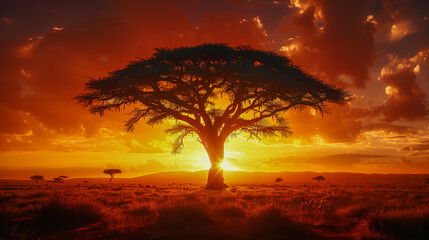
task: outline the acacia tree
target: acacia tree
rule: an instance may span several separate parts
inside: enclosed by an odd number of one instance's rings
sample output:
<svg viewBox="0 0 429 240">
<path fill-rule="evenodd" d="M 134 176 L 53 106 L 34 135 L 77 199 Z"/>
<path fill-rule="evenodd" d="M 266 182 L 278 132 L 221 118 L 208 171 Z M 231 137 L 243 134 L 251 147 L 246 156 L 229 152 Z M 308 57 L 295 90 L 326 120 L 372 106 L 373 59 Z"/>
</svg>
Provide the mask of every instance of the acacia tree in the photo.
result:
<svg viewBox="0 0 429 240">
<path fill-rule="evenodd" d="M 45 178 L 41 175 L 33 175 L 35 176 L 31 176 L 30 179 L 34 180 L 36 183 L 37 185 L 38 181 L 43 181 L 44 179 Z"/>
<path fill-rule="evenodd" d="M 311 107 L 324 114 L 328 102 L 343 104 L 348 100 L 349 94 L 343 90 L 322 82 L 292 64 L 288 58 L 269 51 L 256 50 L 248 46 L 231 47 L 225 44 L 203 44 L 193 47 L 165 48 L 156 49 L 151 57 L 130 62 L 125 68 L 112 72 L 106 77 L 91 80 L 86 83 L 86 91 L 75 98 L 86 107 L 90 107 L 90 112 L 102 114 L 109 110 L 119 110 L 128 105 L 132 106 L 131 116 L 126 124 L 126 131 L 132 131 L 137 123 L 143 118 L 149 126 L 173 119 L 177 123 L 165 132 L 178 135 L 173 147 L 172 153 L 179 153 L 184 145 L 184 138 L 189 135 L 194 135 L 206 150 L 211 163 L 206 189 L 218 189 L 226 187 L 221 166 L 224 156 L 224 142 L 232 134 L 247 133 L 251 139 L 280 134 L 284 136 L 291 134 L 282 114 L 289 109 Z"/>
<path fill-rule="evenodd" d="M 51 182 L 58 183 L 64 183 L 64 179 L 61 177 L 55 177 L 57 178 L 53 178 Z"/>
<path fill-rule="evenodd" d="M 123 172 L 119 169 L 106 169 L 102 172 L 105 174 L 107 174 L 111 176 L 111 178 L 109 182 L 110 184 L 113 179 L 115 174 L 120 174 Z"/>
<path fill-rule="evenodd" d="M 319 185 L 320 183 L 320 181 L 326 181 L 326 179 L 322 176 L 318 176 L 311 179 L 313 180 L 317 180 L 318 182 Z"/>
<path fill-rule="evenodd" d="M 280 178 L 276 178 L 275 183 L 279 183 L 283 181 L 283 179 L 279 177 Z"/>
</svg>

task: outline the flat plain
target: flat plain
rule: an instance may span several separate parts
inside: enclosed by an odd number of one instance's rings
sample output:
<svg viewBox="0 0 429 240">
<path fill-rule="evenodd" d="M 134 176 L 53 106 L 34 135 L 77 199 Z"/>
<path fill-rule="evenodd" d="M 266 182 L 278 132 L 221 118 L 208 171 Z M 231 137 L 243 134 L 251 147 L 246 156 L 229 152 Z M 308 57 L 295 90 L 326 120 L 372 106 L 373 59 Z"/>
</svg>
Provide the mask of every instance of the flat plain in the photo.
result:
<svg viewBox="0 0 429 240">
<path fill-rule="evenodd" d="M 220 191 L 209 191 L 204 189 L 204 185 L 191 183 L 149 184 L 118 183 L 106 184 L 86 182 L 82 183 L 71 182 L 59 183 L 33 183 L 29 181 L 2 181 L 0 187 L 0 233 L 1 239 L 429 239 L 429 184 L 334 184 L 330 183 L 274 184 L 232 184 L 228 190 Z"/>
</svg>

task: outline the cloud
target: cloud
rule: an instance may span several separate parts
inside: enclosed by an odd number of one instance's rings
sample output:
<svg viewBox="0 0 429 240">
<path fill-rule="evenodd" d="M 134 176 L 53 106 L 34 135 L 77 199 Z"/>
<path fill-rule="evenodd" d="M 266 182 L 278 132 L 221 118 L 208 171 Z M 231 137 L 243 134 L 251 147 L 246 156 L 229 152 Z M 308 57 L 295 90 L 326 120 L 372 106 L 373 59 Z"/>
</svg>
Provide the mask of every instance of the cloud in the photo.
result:
<svg viewBox="0 0 429 240">
<path fill-rule="evenodd" d="M 138 167 L 130 167 L 128 171 L 131 173 L 146 173 L 159 172 L 166 171 L 170 170 L 170 167 L 163 164 L 157 160 L 148 160 L 147 159 L 146 164 L 139 165 Z"/>
<path fill-rule="evenodd" d="M 428 29 L 426 21 L 427 17 L 427 12 L 426 10 L 429 6 L 429 4 L 425 1 L 406 1 L 402 0 L 396 1 L 384 0 L 386 1 L 382 1 L 383 10 L 381 18 L 382 27 L 385 27 L 385 38 L 390 41 L 395 42 L 403 40 L 410 41 L 408 40 L 414 41 L 416 36 L 418 38 L 423 36 L 426 31 L 427 34 Z"/>
<path fill-rule="evenodd" d="M 94 167 L 75 167 L 57 168 L 51 167 L 53 168 L 41 167 L 14 167 L 0 166 L 0 174 L 1 178 L 6 179 L 29 179 L 30 176 L 35 175 L 42 175 L 45 177 L 45 181 L 51 179 L 60 175 L 65 175 L 71 178 L 88 177 L 103 177 L 102 173 L 103 169 Z"/>
<path fill-rule="evenodd" d="M 30 130 L 30 126 L 24 121 L 25 117 L 23 113 L 19 111 L 4 109 L 6 108 L 0 108 L 0 116 L 2 116 L 2 118 L 0 126 L 0 133 L 5 134 L 25 134 Z"/>
<path fill-rule="evenodd" d="M 348 104 L 344 105 L 338 105 L 332 104 L 328 106 L 329 113 L 322 115 L 311 109 L 307 109 L 300 111 L 291 111 L 287 113 L 287 119 L 293 133 L 293 137 L 303 138 L 311 141 L 311 137 L 317 135 L 321 137 L 326 141 L 331 143 L 340 142 L 354 142 L 360 137 L 363 126 L 362 122 L 356 117 L 354 112 Z"/>
<path fill-rule="evenodd" d="M 368 124 L 363 127 L 363 131 L 383 131 L 389 134 L 390 133 L 403 134 L 410 135 L 414 135 L 418 133 L 418 131 L 414 128 L 406 126 L 396 125 L 388 123 L 372 123 Z"/>
<path fill-rule="evenodd" d="M 16 20 L 12 18 L 2 17 L 1 20 L 1 22 L 8 24 L 13 24 L 15 21 Z"/>
<path fill-rule="evenodd" d="M 412 145 L 403 147 L 401 150 L 402 151 L 424 151 L 429 150 L 429 141 L 422 141 L 422 142 L 416 145 Z"/>
<path fill-rule="evenodd" d="M 0 136 L 0 140 L 7 145 L 0 148 L 3 152 L 8 149 L 19 149 L 23 143 L 21 136 L 31 131 L 33 135 L 24 137 L 25 145 L 22 149 L 38 149 L 43 146 L 50 149 L 58 137 L 72 136 L 93 138 L 100 134 L 100 129 L 108 129 L 118 133 L 123 130 L 123 123 L 127 116 L 123 113 L 111 113 L 102 118 L 90 115 L 87 110 L 76 104 L 72 98 L 82 91 L 85 83 L 91 77 L 97 78 L 124 66 L 127 62 L 136 58 L 149 56 L 155 47 L 168 47 L 193 45 L 205 42 L 227 42 L 233 44 L 248 44 L 258 47 L 263 47 L 267 37 L 263 24 L 257 15 L 245 19 L 239 14 L 231 13 L 209 14 L 201 15 L 197 25 L 190 22 L 181 5 L 174 1 L 160 2 L 130 1 L 111 1 L 110 10 L 103 13 L 95 11 L 80 19 L 68 24 L 60 23 L 53 24 L 37 37 L 25 38 L 21 40 L 0 41 L 0 85 L 0 113 L 4 116 L 0 120 L 0 134 L 15 134 L 16 136 Z M 165 151 L 161 148 L 152 146 L 147 136 L 154 135 L 148 126 L 141 124 L 139 128 L 148 130 L 145 138 L 126 141 L 132 152 Z M 14 30 L 1 29 L 11 33 L 24 27 L 20 25 Z M 37 10 L 38 14 L 44 13 L 44 4 Z M 61 30 L 52 31 L 52 26 L 61 26 Z M 98 147 L 97 143 L 86 146 Z M 56 5 L 52 8 L 62 8 Z M 73 3 L 77 6 L 82 3 Z M 28 10 L 28 4 L 24 8 Z"/>
<path fill-rule="evenodd" d="M 265 48 L 265 43 L 267 39 L 267 34 L 264 29 L 264 27 L 258 15 L 249 19 L 243 18 L 238 15 L 229 13 L 219 15 L 211 15 L 205 16 L 201 26 L 196 27 L 195 37 L 198 42 L 227 42 L 233 45 L 250 45 L 257 48 Z"/>
<path fill-rule="evenodd" d="M 325 166 L 333 168 L 350 168 L 357 164 L 376 164 L 391 163 L 384 160 L 387 156 L 380 155 L 362 154 L 351 154 L 348 153 L 344 154 L 329 155 L 321 157 L 309 159 L 306 162 L 308 163 L 326 165 Z"/>
<path fill-rule="evenodd" d="M 383 67 L 381 71 L 380 80 L 387 85 L 385 90 L 388 97 L 384 104 L 376 109 L 376 111 L 384 115 L 384 121 L 391 122 L 397 120 L 406 120 L 411 121 L 421 119 L 428 115 L 429 111 L 427 106 L 426 95 L 417 81 L 417 76 L 420 70 L 420 64 L 429 56 L 429 51 L 425 50 L 420 52 L 415 56 L 409 59 L 405 58 L 401 59 L 396 56 L 391 55 L 387 66 Z"/>
<path fill-rule="evenodd" d="M 374 40 L 375 26 L 373 22 L 367 20 L 367 10 L 369 1 L 319 1 L 308 0 L 304 1 L 293 1 L 294 5 L 297 9 L 295 13 L 290 17 L 285 17 L 283 24 L 281 28 L 284 32 L 292 36 L 280 50 L 284 50 L 291 58 L 295 64 L 302 66 L 305 70 L 318 75 L 322 78 L 330 82 L 345 85 L 352 85 L 359 88 L 363 88 L 369 79 L 368 68 L 374 63 L 375 57 L 375 47 Z"/>
</svg>

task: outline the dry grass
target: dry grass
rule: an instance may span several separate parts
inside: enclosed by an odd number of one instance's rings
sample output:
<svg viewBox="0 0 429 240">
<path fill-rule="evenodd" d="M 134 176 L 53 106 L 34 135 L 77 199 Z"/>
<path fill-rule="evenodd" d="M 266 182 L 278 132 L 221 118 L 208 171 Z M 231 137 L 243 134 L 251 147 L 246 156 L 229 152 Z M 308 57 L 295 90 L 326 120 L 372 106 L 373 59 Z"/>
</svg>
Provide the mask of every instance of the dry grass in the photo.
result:
<svg viewBox="0 0 429 240">
<path fill-rule="evenodd" d="M 235 185 L 225 192 L 205 191 L 203 185 L 188 184 L 154 185 L 112 185 L 101 184 L 69 185 L 65 184 L 49 185 L 15 185 L 3 182 L 0 198 L 0 239 L 99 239 L 134 239 L 138 238 L 155 239 L 337 239 L 429 239 L 429 187 L 422 185 L 291 185 Z"/>
</svg>

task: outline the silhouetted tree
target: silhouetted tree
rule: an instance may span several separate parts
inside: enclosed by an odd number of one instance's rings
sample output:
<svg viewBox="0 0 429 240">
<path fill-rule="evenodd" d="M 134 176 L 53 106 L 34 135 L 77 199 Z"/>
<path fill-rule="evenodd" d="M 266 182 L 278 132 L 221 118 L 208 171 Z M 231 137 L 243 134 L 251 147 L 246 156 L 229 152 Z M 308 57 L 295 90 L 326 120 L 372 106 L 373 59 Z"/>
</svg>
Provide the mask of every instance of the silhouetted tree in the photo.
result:
<svg viewBox="0 0 429 240">
<path fill-rule="evenodd" d="M 275 183 L 279 183 L 283 181 L 283 179 L 279 177 L 280 178 L 276 178 Z"/>
<path fill-rule="evenodd" d="M 111 178 L 109 182 L 110 183 L 113 179 L 115 174 L 120 174 L 123 172 L 119 169 L 107 169 L 102 172 L 105 174 L 107 174 L 111 176 Z"/>
<path fill-rule="evenodd" d="M 76 100 L 86 107 L 90 105 L 90 112 L 102 114 L 109 110 L 119 110 L 130 104 L 133 108 L 130 117 L 126 124 L 127 131 L 132 131 L 139 120 L 144 119 L 148 125 L 158 124 L 170 119 L 176 120 L 176 124 L 165 132 L 178 135 L 173 147 L 172 153 L 179 153 L 184 145 L 184 138 L 189 135 L 195 135 L 206 150 L 211 163 L 206 189 L 220 189 L 226 187 L 221 166 L 224 156 L 224 142 L 229 136 L 241 133 L 248 133 L 250 138 L 260 139 L 265 136 L 277 135 L 288 136 L 290 132 L 282 113 L 290 109 L 300 109 L 311 107 L 321 113 L 325 113 L 327 102 L 345 104 L 349 97 L 348 93 L 331 85 L 324 83 L 293 65 L 288 58 L 269 51 L 257 50 L 247 46 L 230 47 L 225 44 L 203 44 L 194 47 L 166 48 L 156 49 L 151 57 L 130 62 L 125 68 L 112 72 L 106 77 L 91 80 L 86 83 L 86 92 L 77 96 Z"/>
<path fill-rule="evenodd" d="M 54 178 L 50 181 L 47 182 L 62 183 L 65 181 L 63 180 L 70 177 L 63 175 L 60 176 L 56 178 Z"/>
<path fill-rule="evenodd" d="M 429 184 L 429 178 L 428 178 L 424 181 L 427 181 L 425 182 Z"/>
<path fill-rule="evenodd" d="M 320 185 L 320 181 L 326 181 L 326 179 L 322 176 L 319 176 L 315 177 L 311 180 L 317 180 Z"/>
<path fill-rule="evenodd" d="M 64 181 L 64 179 L 60 177 L 59 177 L 52 179 L 52 182 L 57 183 L 63 183 Z"/>
<path fill-rule="evenodd" d="M 44 179 L 45 178 L 41 175 L 33 175 L 35 176 L 31 176 L 30 179 L 34 180 L 36 183 L 37 185 L 38 181 L 43 181 Z"/>
</svg>

